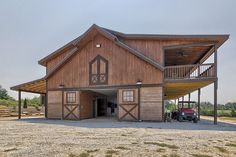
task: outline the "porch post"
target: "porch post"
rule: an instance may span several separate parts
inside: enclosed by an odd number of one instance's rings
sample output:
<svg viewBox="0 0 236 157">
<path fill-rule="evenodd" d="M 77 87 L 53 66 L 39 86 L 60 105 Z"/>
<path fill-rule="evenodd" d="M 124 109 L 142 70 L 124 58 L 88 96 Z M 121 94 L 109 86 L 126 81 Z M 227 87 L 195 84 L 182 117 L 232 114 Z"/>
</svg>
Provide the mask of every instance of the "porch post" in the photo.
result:
<svg viewBox="0 0 236 157">
<path fill-rule="evenodd" d="M 198 92 L 198 119 L 200 122 L 200 99 L 201 89 L 199 87 Z"/>
<path fill-rule="evenodd" d="M 19 90 L 18 93 L 18 119 L 21 119 L 21 90 Z"/>
<path fill-rule="evenodd" d="M 190 108 L 190 103 L 191 97 L 191 93 L 189 93 L 188 96 L 188 102 L 189 100 L 188 104 L 188 108 Z"/>
<path fill-rule="evenodd" d="M 215 69 L 214 69 L 216 80 L 215 78 L 214 85 L 214 123 L 216 126 L 217 122 L 217 93 L 218 85 L 217 70 L 217 50 L 215 45 L 214 47 L 214 51 L 215 49 L 214 55 L 214 59 Z"/>
<path fill-rule="evenodd" d="M 48 118 L 47 113 L 47 105 L 48 107 L 47 102 L 47 94 L 44 95 L 44 100 L 45 114 L 45 118 Z"/>
</svg>

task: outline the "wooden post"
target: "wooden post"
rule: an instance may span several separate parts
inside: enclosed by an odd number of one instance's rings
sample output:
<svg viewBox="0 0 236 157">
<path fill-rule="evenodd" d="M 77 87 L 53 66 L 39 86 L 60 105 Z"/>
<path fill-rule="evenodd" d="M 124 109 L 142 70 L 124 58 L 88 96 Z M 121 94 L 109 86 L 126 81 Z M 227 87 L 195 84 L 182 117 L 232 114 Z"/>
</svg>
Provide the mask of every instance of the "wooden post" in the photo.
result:
<svg viewBox="0 0 236 157">
<path fill-rule="evenodd" d="M 61 119 L 64 120 L 64 89 L 62 89 L 62 115 Z"/>
<path fill-rule="evenodd" d="M 189 100 L 188 104 L 188 108 L 190 108 L 190 103 L 191 97 L 191 93 L 189 93 L 188 96 L 188 102 Z"/>
<path fill-rule="evenodd" d="M 139 85 L 138 88 L 138 120 L 140 121 L 141 120 L 140 117 L 140 95 L 141 85 Z"/>
<path fill-rule="evenodd" d="M 215 51 L 214 54 L 214 61 L 215 67 L 214 71 L 215 69 L 214 73 L 215 71 L 216 80 L 214 82 L 214 123 L 216 126 L 217 122 L 217 93 L 218 85 L 217 70 L 217 53 L 216 46 L 214 46 Z"/>
<path fill-rule="evenodd" d="M 45 118 L 49 117 L 47 115 L 47 95 L 46 93 L 44 97 L 44 101 L 45 113 Z"/>
<path fill-rule="evenodd" d="M 21 90 L 19 90 L 18 93 L 18 119 L 21 119 Z"/>
<path fill-rule="evenodd" d="M 199 87 L 198 92 L 198 119 L 200 122 L 200 99 L 201 89 Z"/>
</svg>

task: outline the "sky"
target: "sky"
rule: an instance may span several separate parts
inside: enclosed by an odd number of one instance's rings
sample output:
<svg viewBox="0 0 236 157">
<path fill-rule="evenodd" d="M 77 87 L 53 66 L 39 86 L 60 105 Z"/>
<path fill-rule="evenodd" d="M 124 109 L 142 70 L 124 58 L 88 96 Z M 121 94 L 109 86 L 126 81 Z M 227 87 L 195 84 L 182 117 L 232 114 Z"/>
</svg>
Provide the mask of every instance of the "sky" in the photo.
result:
<svg viewBox="0 0 236 157">
<path fill-rule="evenodd" d="M 117 1 L 109 0 L 47 0 L 0 0 L 0 85 L 7 89 L 10 95 L 17 98 L 17 92 L 8 89 L 12 86 L 36 79 L 41 78 L 45 75 L 45 67 L 38 65 L 38 61 L 83 33 L 94 23 L 100 26 L 126 33 L 155 34 L 230 34 L 230 38 L 218 51 L 218 75 L 219 79 L 218 98 L 218 102 L 221 103 L 236 101 L 236 60 L 235 62 L 236 54 L 236 0 L 230 0 L 225 1 L 221 0 L 127 0 L 121 0 Z M 202 89 L 201 100 L 213 102 L 213 86 L 211 85 Z M 23 94 L 24 97 L 32 97 L 32 94 Z M 193 93 L 192 100 L 196 99 L 196 93 Z"/>
</svg>

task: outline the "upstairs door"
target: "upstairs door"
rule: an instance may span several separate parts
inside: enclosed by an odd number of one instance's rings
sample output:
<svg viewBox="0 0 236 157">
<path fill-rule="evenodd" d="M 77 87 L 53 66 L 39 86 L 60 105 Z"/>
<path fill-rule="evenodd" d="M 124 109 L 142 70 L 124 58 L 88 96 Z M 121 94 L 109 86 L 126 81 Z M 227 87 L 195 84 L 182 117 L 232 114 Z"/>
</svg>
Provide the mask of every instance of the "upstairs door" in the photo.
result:
<svg viewBox="0 0 236 157">
<path fill-rule="evenodd" d="M 90 85 L 99 85 L 108 84 L 108 61 L 104 58 L 101 56 L 99 55 L 95 57 L 89 64 L 90 64 L 89 66 L 90 70 L 89 68 L 90 74 L 89 72 Z"/>
</svg>

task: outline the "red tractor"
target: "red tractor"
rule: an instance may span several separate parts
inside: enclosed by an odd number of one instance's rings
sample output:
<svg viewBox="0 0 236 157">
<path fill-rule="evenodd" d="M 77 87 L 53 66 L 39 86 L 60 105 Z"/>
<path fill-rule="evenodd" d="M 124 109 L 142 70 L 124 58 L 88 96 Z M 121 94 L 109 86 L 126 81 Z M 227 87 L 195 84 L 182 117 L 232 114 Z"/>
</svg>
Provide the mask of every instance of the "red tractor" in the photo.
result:
<svg viewBox="0 0 236 157">
<path fill-rule="evenodd" d="M 185 120 L 192 121 L 195 123 L 199 122 L 198 121 L 198 116 L 196 110 L 197 112 L 197 103 L 194 101 L 179 101 L 178 104 L 178 111 L 176 111 L 172 112 L 172 119 L 175 119 L 181 122 Z"/>
</svg>

